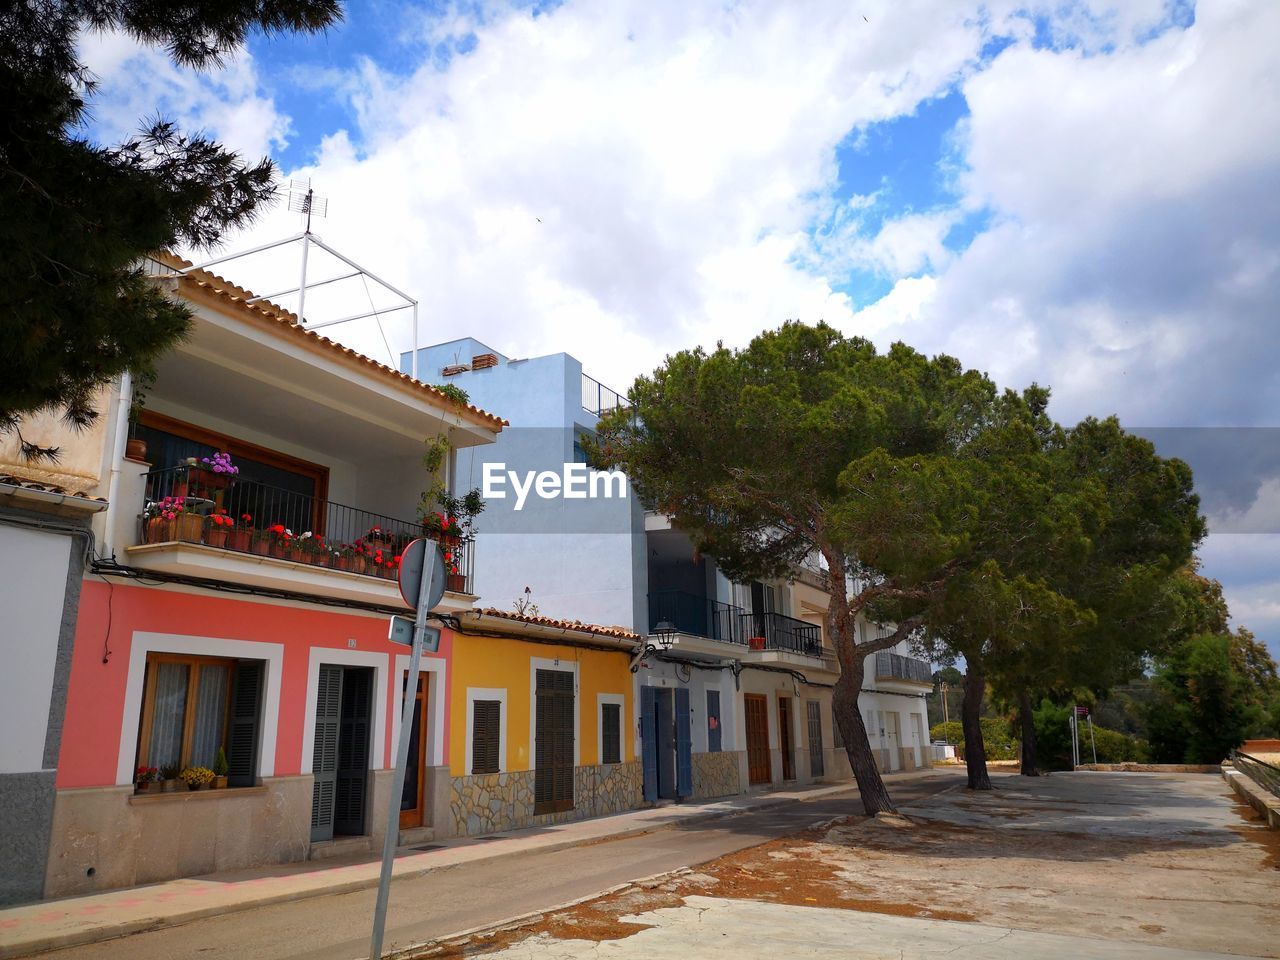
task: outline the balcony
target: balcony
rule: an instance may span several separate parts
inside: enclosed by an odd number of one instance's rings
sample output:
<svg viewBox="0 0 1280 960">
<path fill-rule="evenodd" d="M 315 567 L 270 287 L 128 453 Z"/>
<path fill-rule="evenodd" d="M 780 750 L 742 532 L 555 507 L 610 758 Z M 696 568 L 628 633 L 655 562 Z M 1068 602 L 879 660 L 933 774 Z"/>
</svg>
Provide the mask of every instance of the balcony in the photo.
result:
<svg viewBox="0 0 1280 960">
<path fill-rule="evenodd" d="M 680 633 L 745 646 L 754 651 L 779 651 L 817 658 L 822 656 L 821 627 L 776 612 L 752 613 L 733 605 L 695 594 L 677 590 L 661 590 L 649 594 L 649 616 L 651 633 L 658 623 L 665 621 L 674 625 Z"/>
<path fill-rule="evenodd" d="M 137 544 L 128 551 L 148 567 L 230 581 L 326 594 L 347 599 L 399 603 L 397 559 L 409 541 L 424 534 L 422 524 L 381 515 L 264 483 L 211 472 L 198 466 L 183 465 L 149 472 L 143 476 L 144 503 L 138 518 Z M 448 568 L 447 592 L 470 597 L 473 586 L 474 541 L 452 540 L 441 542 Z M 371 581 L 390 581 L 382 586 Z"/>
<path fill-rule="evenodd" d="M 892 653 L 888 651 L 880 651 L 876 653 L 875 674 L 877 681 L 902 681 L 932 686 L 933 676 L 930 664 L 921 660 Z"/>
<path fill-rule="evenodd" d="M 822 657 L 821 627 L 775 612 L 741 613 L 739 618 L 751 649 L 781 651 L 817 658 Z"/>
<path fill-rule="evenodd" d="M 731 643 L 746 644 L 746 635 L 743 631 L 741 616 L 743 612 L 741 608 L 692 593 L 676 590 L 660 590 L 649 594 L 649 616 L 651 632 L 658 623 L 665 621 L 671 623 L 682 633 Z"/>
</svg>

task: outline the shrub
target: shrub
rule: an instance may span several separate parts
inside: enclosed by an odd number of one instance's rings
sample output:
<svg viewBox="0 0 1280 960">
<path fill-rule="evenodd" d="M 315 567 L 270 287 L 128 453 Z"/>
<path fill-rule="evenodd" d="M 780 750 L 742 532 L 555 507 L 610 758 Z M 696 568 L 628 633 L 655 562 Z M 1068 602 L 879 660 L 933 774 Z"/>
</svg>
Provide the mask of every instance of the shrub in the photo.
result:
<svg viewBox="0 0 1280 960">
<path fill-rule="evenodd" d="M 982 717 L 980 721 L 983 737 L 986 759 L 991 760 L 1018 759 L 1018 742 L 1013 736 L 1006 721 L 997 717 Z M 958 755 L 963 756 L 964 750 L 964 741 L 962 725 L 958 720 L 935 725 L 930 731 L 931 740 L 944 740 L 957 746 Z"/>
</svg>

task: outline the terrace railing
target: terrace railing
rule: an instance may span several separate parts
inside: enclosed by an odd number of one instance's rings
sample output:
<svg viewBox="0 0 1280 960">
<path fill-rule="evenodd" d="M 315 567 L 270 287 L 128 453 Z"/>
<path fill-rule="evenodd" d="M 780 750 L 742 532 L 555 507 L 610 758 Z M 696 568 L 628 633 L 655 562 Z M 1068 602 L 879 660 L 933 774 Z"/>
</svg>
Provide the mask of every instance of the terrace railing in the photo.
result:
<svg viewBox="0 0 1280 960">
<path fill-rule="evenodd" d="M 877 680 L 904 680 L 932 684 L 933 680 L 932 670 L 927 662 L 918 659 L 900 655 L 887 651 L 878 651 L 876 654 L 875 673 Z"/>
<path fill-rule="evenodd" d="M 620 394 L 584 373 L 581 374 L 581 401 L 584 410 L 593 414 L 598 417 L 618 407 L 628 407 L 629 403 L 624 395 Z"/>
<path fill-rule="evenodd" d="M 683 633 L 733 643 L 744 644 L 746 640 L 741 627 L 741 608 L 703 596 L 679 590 L 659 590 L 649 594 L 649 615 L 651 632 L 661 622 L 669 622 Z"/>
<path fill-rule="evenodd" d="M 1233 767 L 1243 773 L 1260 786 L 1280 798 L 1280 767 L 1239 751 L 1233 751 L 1231 757 Z"/>
<path fill-rule="evenodd" d="M 821 627 L 775 612 L 743 613 L 739 616 L 741 627 L 753 649 L 778 650 L 814 657 L 822 657 Z"/>
<path fill-rule="evenodd" d="M 145 476 L 144 503 L 139 516 L 139 543 L 191 542 L 234 552 L 254 554 L 393 580 L 398 576 L 396 560 L 410 540 L 427 534 L 420 522 L 406 521 L 294 491 L 193 466 L 182 466 L 149 471 Z M 474 541 L 443 537 L 439 539 L 450 569 L 447 587 L 452 592 L 472 593 Z"/>
</svg>

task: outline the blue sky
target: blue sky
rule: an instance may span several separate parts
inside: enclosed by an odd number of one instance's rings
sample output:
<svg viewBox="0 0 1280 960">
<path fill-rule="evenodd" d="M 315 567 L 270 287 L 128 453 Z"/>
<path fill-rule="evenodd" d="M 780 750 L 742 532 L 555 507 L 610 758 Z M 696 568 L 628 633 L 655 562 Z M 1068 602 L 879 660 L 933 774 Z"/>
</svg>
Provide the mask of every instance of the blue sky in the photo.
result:
<svg viewBox="0 0 1280 960">
<path fill-rule="evenodd" d="M 103 80 L 95 133 L 108 140 L 158 108 L 251 154 L 270 153 L 286 176 L 310 177 L 331 203 L 322 236 L 422 299 L 421 344 L 473 336 L 515 357 L 569 350 L 602 382 L 621 388 L 673 350 L 694 344 L 739 343 L 786 318 L 822 319 L 886 346 L 897 338 L 988 371 L 1003 385 L 1050 384 L 1059 420 L 1114 413 L 1194 464 L 1214 533 L 1203 550 L 1206 574 L 1222 578 L 1234 613 L 1280 651 L 1280 457 L 1274 451 L 1280 396 L 1273 327 L 1280 304 L 1280 80 L 1269 38 L 1280 35 L 1280 5 L 1266 0 L 1015 0 L 771 3 L 764 0 L 529 4 L 482 1 L 422 3 L 352 2 L 344 23 L 320 37 L 258 39 L 223 73 L 193 78 L 122 37 L 89 38 L 86 55 Z M 409 348 L 414 333 L 400 316 L 341 329 L 342 339 L 378 358 Z M 279 208 L 231 244 L 245 246 L 297 231 L 297 219 Z M 247 286 L 280 285 L 242 272 Z"/>
</svg>

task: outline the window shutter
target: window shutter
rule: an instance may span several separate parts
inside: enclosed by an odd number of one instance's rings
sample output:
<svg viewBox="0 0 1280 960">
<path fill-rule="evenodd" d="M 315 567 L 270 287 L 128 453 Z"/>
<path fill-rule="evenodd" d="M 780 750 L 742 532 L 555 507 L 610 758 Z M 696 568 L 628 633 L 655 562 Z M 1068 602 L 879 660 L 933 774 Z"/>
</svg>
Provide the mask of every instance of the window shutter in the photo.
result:
<svg viewBox="0 0 1280 960">
<path fill-rule="evenodd" d="M 501 702 L 494 700 L 475 700 L 473 704 L 472 753 L 472 765 L 471 774 L 490 774 L 500 772 L 499 748 L 500 740 Z"/>
<path fill-rule="evenodd" d="M 314 783 L 311 828 L 311 842 L 329 841 L 333 836 L 334 814 L 337 769 L 339 725 L 343 671 L 341 667 L 321 664 L 318 674 L 313 754 L 313 773 Z"/>
<path fill-rule="evenodd" d="M 227 749 L 228 787 L 247 787 L 255 785 L 257 773 L 257 745 L 265 664 L 261 661 L 243 660 L 237 662 L 233 686 Z"/>
<path fill-rule="evenodd" d="M 621 707 L 617 704 L 602 704 L 602 754 L 601 763 L 606 764 L 615 764 L 621 762 L 621 734 L 620 727 Z"/>
<path fill-rule="evenodd" d="M 709 688 L 706 692 L 707 699 L 708 747 L 708 752 L 722 752 L 722 727 L 720 713 L 720 691 Z"/>
<path fill-rule="evenodd" d="M 692 794 L 692 774 L 691 711 L 689 691 L 687 687 L 677 687 L 675 691 L 675 732 L 676 754 L 676 794 L 678 798 L 689 798 Z"/>
</svg>

